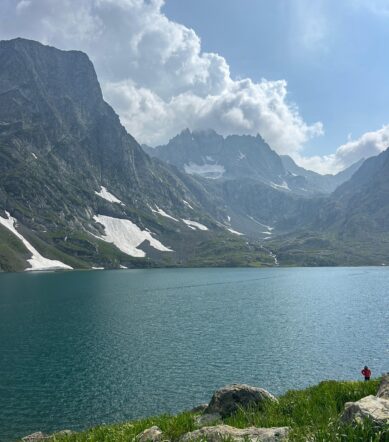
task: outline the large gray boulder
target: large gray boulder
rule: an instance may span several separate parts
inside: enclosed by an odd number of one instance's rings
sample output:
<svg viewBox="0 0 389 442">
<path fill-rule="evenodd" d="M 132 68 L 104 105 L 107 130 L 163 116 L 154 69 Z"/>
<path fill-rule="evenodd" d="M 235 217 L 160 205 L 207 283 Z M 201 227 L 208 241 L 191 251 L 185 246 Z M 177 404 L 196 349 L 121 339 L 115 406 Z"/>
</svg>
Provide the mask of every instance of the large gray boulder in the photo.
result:
<svg viewBox="0 0 389 442">
<path fill-rule="evenodd" d="M 377 395 L 377 397 L 378 397 L 389 400 L 389 373 L 383 375 L 381 381 Z"/>
<path fill-rule="evenodd" d="M 136 436 L 136 442 L 161 442 L 163 439 L 163 434 L 160 428 L 156 426 L 153 426 L 153 427 L 146 429 L 141 433 Z"/>
<path fill-rule="evenodd" d="M 389 423 L 389 400 L 371 395 L 354 402 L 349 402 L 345 404 L 345 408 L 340 418 L 342 422 L 351 424 L 356 423 L 361 423 L 366 419 L 370 420 L 374 424 L 381 427 Z"/>
<path fill-rule="evenodd" d="M 289 431 L 289 427 L 269 428 L 260 428 L 252 427 L 243 429 L 239 429 L 226 425 L 217 425 L 219 426 L 208 427 L 204 427 L 198 430 L 183 435 L 179 440 L 180 442 L 201 441 L 205 440 L 208 442 L 223 442 L 226 440 L 241 442 L 245 441 L 256 442 L 277 442 L 286 440 Z"/>
<path fill-rule="evenodd" d="M 246 408 L 250 406 L 261 406 L 266 401 L 278 401 L 274 396 L 264 389 L 242 384 L 231 384 L 233 385 L 228 385 L 218 390 L 214 393 L 210 402 L 204 413 L 212 414 L 219 413 L 223 418 L 229 416 L 235 412 L 240 408 Z"/>
</svg>

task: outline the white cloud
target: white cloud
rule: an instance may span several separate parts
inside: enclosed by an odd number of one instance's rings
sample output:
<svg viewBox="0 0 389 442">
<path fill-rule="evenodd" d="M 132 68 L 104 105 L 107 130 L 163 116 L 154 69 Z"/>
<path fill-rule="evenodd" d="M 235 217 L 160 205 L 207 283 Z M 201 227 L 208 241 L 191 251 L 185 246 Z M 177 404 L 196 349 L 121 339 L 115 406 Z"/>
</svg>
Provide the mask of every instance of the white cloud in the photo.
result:
<svg viewBox="0 0 389 442">
<path fill-rule="evenodd" d="M 380 129 L 376 131 L 367 132 L 355 140 L 349 138 L 347 142 L 339 147 L 334 154 L 323 156 L 303 157 L 297 154 L 295 157 L 296 162 L 305 168 L 313 170 L 323 174 L 328 173 L 335 173 L 340 171 L 358 161 L 362 159 L 377 155 L 389 147 L 389 125 L 385 125 Z"/>
<path fill-rule="evenodd" d="M 282 153 L 298 153 L 307 140 L 324 132 L 321 123 L 309 124 L 304 121 L 295 105 L 287 100 L 287 83 L 283 80 L 254 82 L 250 79 L 232 80 L 227 61 L 219 54 L 202 52 L 200 39 L 193 30 L 170 20 L 161 11 L 163 0 L 66 0 L 57 3 L 50 0 L 1 0 L 0 5 L 0 38 L 12 38 L 18 36 L 36 39 L 66 49 L 80 49 L 86 51 L 94 61 L 106 98 L 119 114 L 124 125 L 141 142 L 156 144 L 164 142 L 184 128 L 196 129 L 213 128 L 222 134 L 255 134 L 260 132 L 273 148 Z"/>
</svg>

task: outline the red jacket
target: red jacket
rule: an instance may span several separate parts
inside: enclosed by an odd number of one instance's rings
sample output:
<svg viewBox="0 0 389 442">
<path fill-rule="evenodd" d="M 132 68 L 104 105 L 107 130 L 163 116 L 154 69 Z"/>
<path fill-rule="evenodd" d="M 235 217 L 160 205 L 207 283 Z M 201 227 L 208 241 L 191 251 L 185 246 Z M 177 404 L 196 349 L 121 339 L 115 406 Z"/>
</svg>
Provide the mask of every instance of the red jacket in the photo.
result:
<svg viewBox="0 0 389 442">
<path fill-rule="evenodd" d="M 364 368 L 361 372 L 364 377 L 370 377 L 371 375 L 371 370 L 367 368 L 367 369 Z"/>
</svg>

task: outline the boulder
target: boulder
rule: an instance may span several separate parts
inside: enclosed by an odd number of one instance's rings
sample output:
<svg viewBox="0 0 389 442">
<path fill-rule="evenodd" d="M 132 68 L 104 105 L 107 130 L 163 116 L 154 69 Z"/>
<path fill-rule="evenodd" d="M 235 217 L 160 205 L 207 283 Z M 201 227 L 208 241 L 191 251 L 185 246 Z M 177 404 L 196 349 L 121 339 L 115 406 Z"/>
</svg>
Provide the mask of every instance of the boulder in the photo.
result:
<svg viewBox="0 0 389 442">
<path fill-rule="evenodd" d="M 368 419 L 378 426 L 384 426 L 385 424 L 389 424 L 389 400 L 370 395 L 370 396 L 365 397 L 356 402 L 349 402 L 345 404 L 345 408 L 340 418 L 343 423 L 361 423 L 363 420 Z"/>
<path fill-rule="evenodd" d="M 45 440 L 47 440 L 50 436 L 39 431 L 26 436 L 22 438 L 22 441 L 25 442 L 35 442 Z"/>
<path fill-rule="evenodd" d="M 160 428 L 156 426 L 154 426 L 147 429 L 146 429 L 141 433 L 136 436 L 136 441 L 139 442 L 161 442 L 163 439 L 163 434 Z"/>
<path fill-rule="evenodd" d="M 233 384 L 223 387 L 215 392 L 208 406 L 204 412 L 210 414 L 219 413 L 223 418 L 229 416 L 235 412 L 241 407 L 246 408 L 250 406 L 261 406 L 266 400 L 277 401 L 277 400 L 274 396 L 264 389 L 242 384 Z"/>
<path fill-rule="evenodd" d="M 195 417 L 194 422 L 195 420 L 195 425 L 198 427 L 214 425 L 221 423 L 222 419 L 221 415 L 218 413 L 215 413 L 211 414 L 203 414 Z"/>
<path fill-rule="evenodd" d="M 377 397 L 378 397 L 389 400 L 389 373 L 383 375 L 381 381 L 377 395 Z"/>
<path fill-rule="evenodd" d="M 252 427 L 243 429 L 239 429 L 226 425 L 217 425 L 219 426 L 205 427 L 186 434 L 179 439 L 180 442 L 188 442 L 192 441 L 205 440 L 208 442 L 223 442 L 226 440 L 252 442 L 277 442 L 286 440 L 288 434 L 290 430 L 288 427 L 270 428 L 260 428 Z"/>
<path fill-rule="evenodd" d="M 197 406 L 190 410 L 191 413 L 203 413 L 208 406 L 208 404 L 201 404 Z"/>
</svg>

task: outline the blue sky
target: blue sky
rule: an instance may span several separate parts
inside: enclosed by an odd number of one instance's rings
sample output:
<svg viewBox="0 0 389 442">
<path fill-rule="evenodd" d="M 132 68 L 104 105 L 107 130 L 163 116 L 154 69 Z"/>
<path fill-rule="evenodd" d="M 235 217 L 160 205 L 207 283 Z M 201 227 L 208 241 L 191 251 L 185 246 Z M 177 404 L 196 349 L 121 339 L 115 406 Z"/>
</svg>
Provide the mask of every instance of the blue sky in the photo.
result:
<svg viewBox="0 0 389 442">
<path fill-rule="evenodd" d="M 85 51 L 93 61 L 105 98 L 119 115 L 122 123 L 139 142 L 154 146 L 165 143 L 185 128 L 196 130 L 212 128 L 221 134 L 260 134 L 276 152 L 292 156 L 301 166 L 323 173 L 335 173 L 363 158 L 378 154 L 389 146 L 389 100 L 387 43 L 389 39 L 389 0 L 65 0 L 58 2 L 51 0 L 0 0 L 0 39 L 20 37 L 29 38 L 67 50 L 74 49 Z"/>
<path fill-rule="evenodd" d="M 325 134 L 308 141 L 305 151 L 306 155 L 317 155 L 330 154 L 340 145 L 346 142 L 349 134 L 357 138 L 365 132 L 378 129 L 389 122 L 389 0 L 385 11 L 385 2 L 376 5 L 345 1 L 322 1 L 299 2 L 291 0 L 270 1 L 266 0 L 167 0 L 163 10 L 169 18 L 194 29 L 201 38 L 204 51 L 220 53 L 227 59 L 234 77 L 249 77 L 255 80 L 264 78 L 271 80 L 287 79 L 289 98 L 297 104 L 304 119 L 310 122 L 319 121 L 323 122 Z"/>
</svg>

